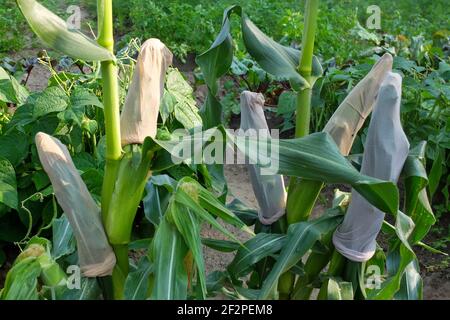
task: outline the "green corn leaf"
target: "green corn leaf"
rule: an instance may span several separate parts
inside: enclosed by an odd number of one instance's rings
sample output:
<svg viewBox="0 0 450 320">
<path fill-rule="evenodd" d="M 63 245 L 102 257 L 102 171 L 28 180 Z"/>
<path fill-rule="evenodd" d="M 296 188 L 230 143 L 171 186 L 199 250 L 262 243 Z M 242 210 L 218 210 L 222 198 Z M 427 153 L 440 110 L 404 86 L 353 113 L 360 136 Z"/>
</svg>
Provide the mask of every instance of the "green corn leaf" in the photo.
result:
<svg viewBox="0 0 450 320">
<path fill-rule="evenodd" d="M 432 167 L 430 171 L 429 178 L 429 183 L 430 199 L 433 199 L 433 197 L 439 185 L 439 183 L 443 173 L 443 165 L 445 149 L 438 149 L 438 154 L 433 162 Z"/>
<path fill-rule="evenodd" d="M 197 57 L 196 62 L 200 67 L 206 83 L 208 87 L 208 94 L 204 105 L 201 111 L 204 124 L 204 128 L 208 129 L 219 124 L 222 116 L 222 106 L 217 96 L 218 92 L 218 80 L 222 76 L 231 68 L 233 60 L 233 45 L 230 30 L 231 23 L 230 17 L 233 12 L 241 17 L 241 27 L 244 43 L 249 53 L 265 71 L 281 79 L 289 80 L 293 88 L 298 91 L 304 88 L 312 87 L 316 79 L 321 76 L 323 71 L 318 59 L 314 56 L 313 63 L 312 77 L 308 81 L 299 74 L 298 69 L 300 55 L 300 51 L 279 44 L 266 35 L 254 25 L 243 11 L 240 6 L 235 5 L 226 9 L 223 16 L 222 27 L 216 39 L 209 49 Z"/>
<path fill-rule="evenodd" d="M 228 267 L 228 271 L 236 278 L 246 276 L 251 271 L 255 264 L 264 258 L 273 255 L 282 249 L 286 242 L 286 235 L 274 234 L 258 233 L 256 236 L 246 242 L 243 247 L 239 248 L 234 259 Z"/>
<path fill-rule="evenodd" d="M 353 287 L 351 282 L 345 282 L 338 279 L 330 278 L 326 281 L 325 281 L 323 285 L 327 287 L 326 288 L 327 300 L 353 300 Z"/>
<path fill-rule="evenodd" d="M 98 300 L 102 292 L 97 280 L 94 278 L 90 278 L 82 277 L 80 281 L 81 281 L 79 289 L 73 288 L 75 289 L 65 290 L 62 296 L 61 295 L 61 300 Z"/>
<path fill-rule="evenodd" d="M 246 224 L 242 221 L 230 210 L 225 206 L 211 193 L 203 187 L 199 186 L 199 204 L 204 208 L 214 215 L 218 217 L 223 220 L 223 221 L 232 225 L 250 234 L 254 233 L 248 228 Z"/>
<path fill-rule="evenodd" d="M 147 183 L 145 187 L 146 194 L 142 201 L 144 209 L 145 217 L 152 223 L 156 226 L 159 224 L 168 206 L 171 195 L 170 193 L 173 189 L 170 180 L 173 180 L 176 184 L 176 181 L 166 175 L 161 175 L 157 176 L 153 176 Z M 162 180 L 166 178 L 169 184 L 165 184 Z"/>
<path fill-rule="evenodd" d="M 228 204 L 227 203 L 227 208 L 232 211 L 235 215 L 247 225 L 250 226 L 255 224 L 255 223 L 258 219 L 258 211 L 254 209 L 248 208 L 243 202 L 236 198 L 233 201 Z"/>
<path fill-rule="evenodd" d="M 285 246 L 283 248 L 275 264 L 265 280 L 258 297 L 260 299 L 268 299 L 276 288 L 279 277 L 297 263 L 313 246 L 319 240 L 326 234 L 337 227 L 341 223 L 343 218 L 341 214 L 337 214 L 337 210 L 330 210 L 329 213 L 315 220 L 293 224 L 289 227 Z"/>
<path fill-rule="evenodd" d="M 405 180 L 405 212 L 414 221 L 415 226 L 410 239 L 411 243 L 415 244 L 421 240 L 427 234 L 431 227 L 436 221 L 429 202 L 426 187 L 428 184 L 428 179 L 424 163 L 426 142 L 422 142 L 410 151 L 405 163 L 402 174 Z"/>
<path fill-rule="evenodd" d="M 147 249 L 150 245 L 152 242 L 153 238 L 145 238 L 141 239 L 135 240 L 129 243 L 128 246 L 129 250 Z"/>
<path fill-rule="evenodd" d="M 196 62 L 200 67 L 204 76 L 205 81 L 212 95 L 215 96 L 218 92 L 218 79 L 228 71 L 232 63 L 233 56 L 232 39 L 230 33 L 230 22 L 229 17 L 235 8 L 234 6 L 225 10 L 221 31 L 212 45 L 208 50 L 196 58 Z"/>
<path fill-rule="evenodd" d="M 185 242 L 191 251 L 198 271 L 198 276 L 203 299 L 206 299 L 206 284 L 204 259 L 203 258 L 200 234 L 200 222 L 197 216 L 188 208 L 173 201 L 170 205 L 169 210 L 171 219 L 175 224 L 178 230 L 183 237 Z"/>
<path fill-rule="evenodd" d="M 408 267 L 408 266 L 416 257 L 411 247 L 410 240 L 411 235 L 415 227 L 415 225 L 411 218 L 399 210 L 396 216 L 395 231 L 397 238 L 392 240 L 389 249 L 386 262 L 387 262 L 388 279 L 381 284 L 381 288 L 373 290 L 367 294 L 369 299 L 382 300 L 389 300 L 393 299 L 396 293 L 400 290 L 402 281 L 405 271 Z"/>
<path fill-rule="evenodd" d="M 356 190 L 372 204 L 384 212 L 392 213 L 396 213 L 398 209 L 398 191 L 395 185 L 391 182 L 387 182 L 360 174 L 341 154 L 335 143 L 327 133 L 322 132 L 309 135 L 303 138 L 283 140 L 279 140 L 279 151 L 271 155 L 270 154 L 272 163 L 278 163 L 277 174 L 300 177 L 310 180 L 320 181 L 330 183 L 344 183 L 352 185 Z M 250 149 L 256 150 L 257 146 L 261 143 L 258 139 L 251 137 L 236 137 L 236 146 L 254 163 L 259 163 L 261 158 L 265 155 L 249 152 Z M 250 144 L 250 148 L 245 147 Z"/>
<path fill-rule="evenodd" d="M 24 259 L 14 265 L 8 273 L 6 277 L 5 284 L 0 296 L 0 300 L 38 300 L 38 295 L 37 287 L 38 285 L 38 278 L 41 272 L 41 268 L 39 263 L 36 258 L 32 256 Z"/>
<path fill-rule="evenodd" d="M 231 234 L 218 223 L 211 214 L 216 216 L 226 222 L 252 235 L 253 233 L 234 213 L 229 210 L 208 191 L 204 188 L 195 180 L 189 177 L 186 177 L 179 181 L 179 185 L 176 191 L 175 199 L 181 204 L 187 206 L 203 219 L 210 223 L 225 235 L 230 236 Z M 234 236 L 229 237 L 236 240 Z"/>
<path fill-rule="evenodd" d="M 436 254 L 440 254 L 446 256 L 448 256 L 448 254 L 435 248 L 434 248 L 427 244 L 421 241 L 420 241 L 415 244 L 417 245 L 432 253 Z M 390 235 L 395 235 L 396 233 L 395 226 L 392 225 L 388 222 L 383 220 L 382 231 Z"/>
<path fill-rule="evenodd" d="M 247 156 L 253 163 L 263 167 L 267 165 L 267 161 L 278 165 L 274 173 L 288 176 L 292 176 L 329 183 L 344 183 L 352 186 L 374 206 L 387 213 L 396 214 L 398 210 L 398 189 L 392 182 L 387 182 L 360 174 L 342 155 L 334 142 L 328 133 L 323 132 L 296 139 L 278 139 L 278 151 L 269 151 L 259 146 L 270 145 L 271 141 L 263 138 L 236 136 L 224 131 L 222 127 L 210 129 L 199 134 L 186 135 L 177 140 L 154 140 L 167 152 L 160 156 L 155 165 L 159 170 L 184 161 L 190 163 L 195 158 L 201 158 L 204 146 L 214 137 L 216 143 L 226 143 L 228 147 L 236 148 Z M 180 155 L 180 149 L 188 145 L 193 147 L 190 154 L 184 153 Z"/>
<path fill-rule="evenodd" d="M 381 289 L 370 292 L 368 296 L 371 299 L 393 299 L 394 297 L 400 299 L 417 299 L 422 297 L 422 283 L 416 262 L 416 257 L 411 247 L 412 244 L 424 245 L 421 241 L 435 222 L 435 218 L 432 212 L 428 199 L 426 188 L 428 184 L 428 179 L 424 164 L 426 143 L 423 142 L 411 149 L 404 166 L 402 174 L 405 180 L 405 187 L 406 193 L 405 206 L 406 214 L 400 211 L 396 214 L 395 232 L 398 238 L 393 240 L 388 253 L 387 259 L 388 279 L 382 283 Z"/>
<path fill-rule="evenodd" d="M 212 225 L 216 229 L 229 238 L 237 242 L 239 242 L 235 235 L 234 235 L 224 227 L 207 211 L 201 206 L 192 199 L 188 194 L 182 191 L 178 191 L 175 196 L 176 200 L 178 203 L 187 207 L 193 211 L 199 218 Z"/>
<path fill-rule="evenodd" d="M 298 71 L 300 51 L 289 47 L 283 46 L 271 39 L 255 26 L 251 20 L 244 14 L 242 14 L 242 32 L 245 45 L 250 54 L 266 72 L 284 80 L 289 80 L 293 89 L 299 91 L 303 89 L 312 87 L 316 79 L 322 75 L 323 71 L 319 61 L 314 55 L 313 59 L 312 78 L 308 81 L 301 76 Z"/>
<path fill-rule="evenodd" d="M 397 300 L 422 300 L 423 296 L 423 282 L 419 270 L 419 263 L 416 258 L 407 265 L 401 281 L 400 288 L 397 292 L 394 297 Z"/>
<path fill-rule="evenodd" d="M 212 239 L 206 238 L 201 239 L 202 243 L 202 244 L 208 247 L 217 251 L 224 252 L 233 252 L 239 249 L 242 246 L 238 242 L 225 240 Z"/>
<path fill-rule="evenodd" d="M 415 257 L 414 253 L 402 244 L 398 244 L 396 248 L 391 250 L 388 254 L 387 259 L 388 278 L 381 284 L 381 288 L 377 290 L 374 290 L 368 293 L 368 299 L 373 300 L 392 300 L 397 292 L 399 291 L 404 272 L 405 270 Z"/>
<path fill-rule="evenodd" d="M 75 59 L 79 59 L 89 61 L 100 61 L 115 60 L 114 55 L 104 48 L 100 46 L 95 42 L 87 37 L 77 30 L 70 30 L 66 22 L 54 14 L 35 0 L 16 0 L 17 4 L 34 33 L 47 45 L 53 49 L 61 52 Z"/>
<path fill-rule="evenodd" d="M 161 300 L 181 300 L 186 299 L 188 280 L 187 272 L 184 264 L 184 260 L 188 250 L 182 236 L 178 231 L 175 226 L 170 223 L 166 218 L 162 219 L 156 232 L 152 246 L 152 259 L 154 266 L 154 285 L 152 295 L 152 299 Z"/>
<path fill-rule="evenodd" d="M 147 300 L 149 293 L 149 278 L 153 270 L 153 266 L 146 255 L 139 260 L 137 269 L 134 271 L 129 273 L 125 282 L 124 289 L 124 295 L 125 299 L 130 300 Z"/>
</svg>

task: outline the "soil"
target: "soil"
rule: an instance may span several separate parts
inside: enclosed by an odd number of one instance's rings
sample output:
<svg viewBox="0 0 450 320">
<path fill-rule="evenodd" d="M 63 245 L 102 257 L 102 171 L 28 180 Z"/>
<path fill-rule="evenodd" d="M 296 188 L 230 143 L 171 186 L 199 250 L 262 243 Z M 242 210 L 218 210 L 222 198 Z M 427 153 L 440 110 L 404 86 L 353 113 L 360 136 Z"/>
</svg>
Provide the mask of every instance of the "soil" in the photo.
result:
<svg viewBox="0 0 450 320">
<path fill-rule="evenodd" d="M 423 249 L 418 248 L 416 252 L 421 263 L 421 272 L 424 282 L 424 299 L 450 299 L 450 276 L 449 259 L 440 255 L 433 254 Z M 231 196 L 231 200 L 233 196 L 238 198 L 250 207 L 257 208 L 257 203 L 252 188 L 246 168 L 242 165 L 225 165 L 225 172 Z M 204 247 L 204 255 L 207 274 L 216 270 L 223 270 L 233 259 L 233 253 L 223 253 Z M 42 91 L 47 85 L 47 81 L 50 75 L 48 71 L 45 67 L 38 65 L 32 71 L 27 83 L 27 86 L 30 91 Z M 313 216 L 318 216 L 328 207 L 332 198 L 334 188 L 338 187 L 342 190 L 346 190 L 343 186 L 327 186 L 323 191 L 320 199 L 314 209 Z M 174 63 L 185 75 L 190 82 L 194 82 L 193 70 L 195 66 L 194 57 L 188 56 L 187 63 L 183 64 L 177 61 Z M 202 236 L 206 238 L 225 239 L 225 237 L 219 232 L 205 224 L 202 229 Z M 199 106 L 204 101 L 206 90 L 206 86 L 198 86 L 195 93 Z M 234 233 L 242 242 L 248 239 L 248 235 L 227 225 L 223 225 L 228 229 Z M 35 56 L 39 50 L 28 50 L 12 58 L 18 59 L 25 57 Z M 441 218 L 440 225 L 447 229 L 450 222 L 449 219 Z M 431 243 L 437 239 L 437 235 L 430 235 L 424 242 Z M 231 126 L 236 128 L 239 124 L 239 119 L 233 119 Z M 0 282 L 1 284 L 4 276 L 0 271 Z M 448 247 L 442 250 L 449 252 Z"/>
</svg>

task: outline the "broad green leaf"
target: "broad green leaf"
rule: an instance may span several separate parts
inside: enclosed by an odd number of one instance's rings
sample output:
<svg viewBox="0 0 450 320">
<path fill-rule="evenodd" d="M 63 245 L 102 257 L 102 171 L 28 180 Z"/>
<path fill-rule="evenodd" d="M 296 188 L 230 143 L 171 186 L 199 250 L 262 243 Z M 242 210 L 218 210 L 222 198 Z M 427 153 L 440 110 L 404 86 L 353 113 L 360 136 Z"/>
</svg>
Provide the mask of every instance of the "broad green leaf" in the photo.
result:
<svg viewBox="0 0 450 320">
<path fill-rule="evenodd" d="M 426 187 L 428 183 L 428 179 L 424 163 L 425 155 L 425 149 L 426 143 L 423 142 L 411 150 L 407 158 L 402 172 L 405 182 L 405 212 L 415 222 L 415 227 L 412 233 L 410 241 L 414 244 L 423 239 L 423 237 L 427 234 L 431 227 L 436 221 L 429 202 Z"/>
<path fill-rule="evenodd" d="M 238 278 L 247 275 L 252 269 L 257 262 L 264 258 L 274 254 L 281 250 L 286 243 L 286 235 L 274 234 L 259 233 L 244 244 L 243 247 L 239 248 L 234 259 L 228 267 L 228 270 L 233 277 Z"/>
<path fill-rule="evenodd" d="M 169 141 L 155 140 L 160 146 L 170 153 L 170 155 L 164 155 L 164 159 L 160 164 L 155 164 L 160 169 L 170 167 L 169 162 L 176 163 L 189 162 L 202 156 L 204 145 L 214 138 L 216 144 L 225 143 L 224 134 L 229 148 L 237 149 L 247 156 L 252 163 L 267 168 L 269 162 L 273 166 L 269 169 L 274 173 L 330 183 L 343 183 L 351 185 L 372 204 L 384 212 L 395 214 L 398 209 L 398 190 L 393 183 L 362 175 L 343 157 L 331 137 L 325 132 L 312 134 L 303 138 L 272 140 L 265 138 L 235 136 L 227 132 L 223 133 L 222 128 L 213 128 L 199 134 L 187 135 Z M 191 153 L 179 153 L 185 148 L 190 148 Z M 267 151 L 268 146 L 273 148 Z"/>
<path fill-rule="evenodd" d="M 200 108 L 200 113 L 202 117 L 203 124 L 203 128 L 208 129 L 221 125 L 223 119 L 223 115 L 222 110 L 223 108 L 218 98 L 213 95 L 210 90 L 208 91 L 205 102 L 201 109 Z"/>
<path fill-rule="evenodd" d="M 174 106 L 176 102 L 175 97 L 171 94 L 165 88 L 163 97 L 161 101 L 160 110 L 159 110 L 161 118 L 163 122 L 163 124 L 165 124 L 170 115 L 174 112 Z"/>
<path fill-rule="evenodd" d="M 391 240 L 387 257 L 387 263 L 388 279 L 381 284 L 381 288 L 376 290 L 371 291 L 368 295 L 368 299 L 385 300 L 389 300 L 393 299 L 395 295 L 401 287 L 401 283 L 404 273 L 408 266 L 416 257 L 410 245 L 409 239 L 415 227 L 414 223 L 410 217 L 400 211 L 396 214 L 395 232 L 398 238 Z"/>
<path fill-rule="evenodd" d="M 371 291 L 368 295 L 368 299 L 379 300 L 392 300 L 397 292 L 399 291 L 404 272 L 408 265 L 413 261 L 415 257 L 414 253 L 402 244 L 400 244 L 395 248 L 388 253 L 387 260 L 388 278 L 381 285 L 381 289 Z"/>
<path fill-rule="evenodd" d="M 201 240 L 202 244 L 208 247 L 217 251 L 224 252 L 233 252 L 240 248 L 241 244 L 237 242 L 233 241 L 223 240 L 204 238 Z"/>
<path fill-rule="evenodd" d="M 423 282 L 420 273 L 419 263 L 417 259 L 415 259 L 409 263 L 405 269 L 401 282 L 400 288 L 398 292 L 394 296 L 396 300 L 422 300 L 423 296 Z"/>
<path fill-rule="evenodd" d="M 176 187 L 177 182 L 169 176 L 164 174 L 165 175 L 156 175 L 151 177 L 147 183 L 145 188 L 146 194 L 142 201 L 143 201 L 144 210 L 145 216 L 150 222 L 157 226 L 166 211 L 169 201 L 171 194 Z"/>
<path fill-rule="evenodd" d="M 3 133 L 8 134 L 16 130 L 22 133 L 26 133 L 26 126 L 34 121 L 33 114 L 34 104 L 24 104 L 26 105 L 19 106 L 16 110 L 13 116 L 9 122 L 4 126 L 5 130 Z"/>
<path fill-rule="evenodd" d="M 156 226 L 159 224 L 167 208 L 171 195 L 166 189 L 153 184 L 151 180 L 146 184 L 145 191 L 146 189 L 146 194 L 142 201 L 143 201 L 144 212 L 147 219 Z"/>
<path fill-rule="evenodd" d="M 315 56 L 313 60 L 312 78 L 310 83 L 299 74 L 298 70 L 300 55 L 300 51 L 279 44 L 267 36 L 253 24 L 246 14 L 242 13 L 242 32 L 245 45 L 250 54 L 265 71 L 279 78 L 290 81 L 292 88 L 297 91 L 307 88 L 312 88 L 316 79 L 321 76 L 323 71 L 319 61 Z"/>
<path fill-rule="evenodd" d="M 6 277 L 5 284 L 0 296 L 1 300 L 38 300 L 38 278 L 41 272 L 41 266 L 35 257 L 28 257 L 15 264 L 9 271 Z"/>
<path fill-rule="evenodd" d="M 302 222 L 290 225 L 288 231 L 285 245 L 281 251 L 277 260 L 271 271 L 266 278 L 259 294 L 258 299 L 268 299 L 276 288 L 279 277 L 297 263 L 313 246 L 317 242 L 326 234 L 337 227 L 341 222 L 343 218 L 341 214 L 336 214 L 336 210 L 331 210 L 329 213 L 317 219 L 305 222 Z"/>
<path fill-rule="evenodd" d="M 228 190 L 226 178 L 224 172 L 224 166 L 220 164 L 213 164 L 211 165 L 201 165 L 197 166 L 197 170 L 202 174 L 205 181 L 205 185 L 208 189 L 211 188 L 213 189 L 214 193 L 218 195 L 218 199 L 225 204 Z"/>
<path fill-rule="evenodd" d="M 209 294 L 213 294 L 218 291 L 219 291 L 224 287 L 227 276 L 226 272 L 218 271 L 214 271 L 209 274 L 206 278 L 207 284 L 206 282 L 208 292 Z"/>
<path fill-rule="evenodd" d="M 300 177 L 310 180 L 320 181 L 328 183 L 344 183 L 352 185 L 356 190 L 372 204 L 384 212 L 393 213 L 397 212 L 398 206 L 398 191 L 395 185 L 391 182 L 387 182 L 360 174 L 341 154 L 335 143 L 328 134 L 322 132 L 309 135 L 303 138 L 293 139 L 279 140 L 278 147 L 278 151 L 273 152 L 270 155 L 271 164 L 279 166 L 275 173 L 282 175 Z M 265 142 L 252 137 L 242 137 L 236 136 L 236 145 L 241 152 L 245 153 L 252 163 L 258 164 L 268 156 L 264 154 L 268 152 L 260 144 Z"/>
<path fill-rule="evenodd" d="M 277 115 L 283 115 L 290 114 L 296 111 L 297 103 L 297 95 L 295 92 L 291 91 L 284 91 L 279 97 L 278 101 L 277 110 Z"/>
<path fill-rule="evenodd" d="M 132 241 L 128 244 L 128 246 L 129 250 L 148 249 L 152 242 L 153 238 L 142 238 L 144 239 L 140 239 Z"/>
<path fill-rule="evenodd" d="M 183 76 L 178 69 L 169 67 L 166 77 L 166 82 L 165 84 L 167 91 L 179 97 L 192 98 L 193 90 L 189 83 L 185 80 Z"/>
<path fill-rule="evenodd" d="M 13 76 L 9 76 L 4 69 L 0 66 L 0 101 L 21 105 L 24 104 L 29 95 L 28 90 L 17 81 Z"/>
<path fill-rule="evenodd" d="M 172 107 L 175 117 L 187 130 L 202 126 L 202 119 L 198 113 L 198 109 L 196 106 L 196 102 L 193 96 L 193 90 L 189 84 L 184 78 L 182 74 L 176 69 L 170 68 L 167 73 L 166 88 L 165 96 L 167 94 L 166 103 L 170 96 L 171 109 Z"/>
<path fill-rule="evenodd" d="M 174 107 L 175 108 L 174 113 L 176 119 L 182 124 L 185 129 L 191 129 L 202 126 L 202 120 L 198 113 L 198 109 L 193 101 L 181 100 L 176 103 Z"/>
<path fill-rule="evenodd" d="M 248 226 L 254 225 L 255 223 L 258 219 L 258 211 L 254 209 L 247 207 L 243 202 L 236 198 L 233 201 L 227 204 L 227 208 L 233 212 L 236 216 Z"/>
<path fill-rule="evenodd" d="M 175 198 L 178 203 L 187 207 L 191 209 L 199 218 L 212 225 L 216 229 L 231 239 L 235 241 L 239 242 L 235 235 L 234 235 L 224 227 L 206 210 L 201 206 L 186 193 L 182 190 L 178 190 L 175 195 Z"/>
<path fill-rule="evenodd" d="M 353 287 L 351 282 L 347 282 L 341 281 L 337 279 L 330 278 L 323 284 L 327 286 L 327 300 L 353 300 Z"/>
<path fill-rule="evenodd" d="M 183 238 L 174 225 L 173 225 L 165 218 L 161 220 L 156 232 L 152 246 L 152 259 L 154 267 L 154 284 L 152 298 L 158 300 L 179 300 L 186 299 L 188 280 L 187 272 L 184 264 L 184 260 L 188 250 Z"/>
<path fill-rule="evenodd" d="M 204 76 L 205 81 L 211 93 L 211 97 L 215 97 L 218 92 L 218 79 L 228 71 L 232 63 L 233 56 L 232 39 L 230 33 L 230 22 L 229 18 L 235 7 L 227 8 L 224 12 L 221 31 L 214 42 L 208 50 L 197 57 L 195 62 L 199 65 Z"/>
<path fill-rule="evenodd" d="M 56 114 L 48 114 L 36 120 L 34 120 L 30 130 L 29 132 L 32 137 L 33 137 L 39 132 L 43 132 L 47 134 L 52 135 L 54 134 L 59 125 L 60 121 Z M 74 139 L 72 135 L 77 131 L 75 129 L 71 131 L 70 135 L 71 143 L 73 146 L 77 146 Z M 80 138 L 80 144 L 81 142 L 81 136 Z"/>
<path fill-rule="evenodd" d="M 124 295 L 125 299 L 130 300 L 146 300 L 149 295 L 149 278 L 153 270 L 153 266 L 146 255 L 139 260 L 138 266 L 136 270 L 129 273 L 124 286 Z"/>
<path fill-rule="evenodd" d="M 172 201 L 167 211 L 170 213 L 169 220 L 173 220 L 178 230 L 183 237 L 185 242 L 192 253 L 193 258 L 198 271 L 197 275 L 199 280 L 203 299 L 206 299 L 206 284 L 204 259 L 203 258 L 200 234 L 200 222 L 198 217 L 188 208 L 179 204 L 175 201 Z"/>
<path fill-rule="evenodd" d="M 429 176 L 429 183 L 430 199 L 433 199 L 433 195 L 434 195 L 439 185 L 440 180 L 443 172 L 443 166 L 444 154 L 445 150 L 443 149 L 439 149 L 438 154 L 436 158 L 433 162 Z"/>
<path fill-rule="evenodd" d="M 33 111 L 33 117 L 36 119 L 44 116 L 50 113 L 59 112 L 64 111 L 67 107 L 69 102 L 69 98 L 63 90 L 59 87 L 51 87 L 47 88 L 44 92 L 37 97 Z"/>
<path fill-rule="evenodd" d="M 79 59 L 89 61 L 100 61 L 115 60 L 114 55 L 104 48 L 100 46 L 95 42 L 87 37 L 77 30 L 71 30 L 65 21 L 54 14 L 35 0 L 16 0 L 17 3 L 24 16 L 34 33 L 46 44 L 53 49 L 61 52 L 75 59 Z"/>
<path fill-rule="evenodd" d="M 65 290 L 64 294 L 62 295 L 61 300 L 98 300 L 102 292 L 97 279 L 91 278 L 81 277 L 80 284 L 80 288 L 69 289 Z"/>
<path fill-rule="evenodd" d="M 215 197 L 212 193 L 201 186 L 199 186 L 199 204 L 214 215 L 218 217 L 229 224 L 234 226 L 250 234 L 254 233 L 248 228 L 246 224 L 242 221 L 231 211 Z"/>
<path fill-rule="evenodd" d="M 9 161 L 5 159 L 0 157 L 0 203 L 2 203 L 9 207 L 18 210 L 18 198 L 16 178 L 14 167 L 12 165 Z"/>
<path fill-rule="evenodd" d="M 52 244 L 53 242 L 52 251 L 52 257 L 56 260 L 63 256 L 68 255 L 74 252 L 76 248 L 75 247 L 75 239 L 73 235 L 73 231 L 68 220 L 64 214 L 59 218 L 54 220 L 52 228 L 53 235 Z"/>
<path fill-rule="evenodd" d="M 95 94 L 90 91 L 86 88 L 76 88 L 73 92 L 70 97 L 70 102 L 73 108 L 74 107 L 95 106 L 100 108 L 103 109 L 103 105 Z"/>
<path fill-rule="evenodd" d="M 29 146 L 29 141 L 28 136 L 19 132 L 14 132 L 0 136 L 0 157 L 4 158 L 10 161 L 13 166 L 17 166 L 28 156 Z"/>
<path fill-rule="evenodd" d="M 222 117 L 222 106 L 217 96 L 219 87 L 218 82 L 219 78 L 225 74 L 232 66 L 233 58 L 233 45 L 230 30 L 231 23 L 230 18 L 231 14 L 235 13 L 241 17 L 241 27 L 244 43 L 249 53 L 265 71 L 281 79 L 289 80 L 294 90 L 299 90 L 313 86 L 315 80 L 320 77 L 323 71 L 318 59 L 314 56 L 313 63 L 312 77 L 309 84 L 297 71 L 299 65 L 300 51 L 279 44 L 260 31 L 248 18 L 240 6 L 235 5 L 228 8 L 224 11 L 222 24 L 222 28 L 214 42 L 208 50 L 197 57 L 196 61 L 202 72 L 206 83 L 208 87 L 208 94 L 204 105 L 201 111 L 204 124 L 204 128 L 208 129 L 219 124 Z"/>
</svg>

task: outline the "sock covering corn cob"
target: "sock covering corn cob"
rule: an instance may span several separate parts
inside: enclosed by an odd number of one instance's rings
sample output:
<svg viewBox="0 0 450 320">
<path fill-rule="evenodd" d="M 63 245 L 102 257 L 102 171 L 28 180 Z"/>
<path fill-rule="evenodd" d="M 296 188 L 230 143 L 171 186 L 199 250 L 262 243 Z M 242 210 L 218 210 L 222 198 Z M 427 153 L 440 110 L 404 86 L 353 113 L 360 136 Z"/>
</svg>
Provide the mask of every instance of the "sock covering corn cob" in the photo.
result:
<svg viewBox="0 0 450 320">
<path fill-rule="evenodd" d="M 389 73 L 382 83 L 369 127 L 364 152 L 361 173 L 384 180 L 397 181 L 409 151 L 409 143 L 402 128 L 400 120 L 401 78 L 398 74 Z M 376 247 L 376 238 L 381 228 L 385 214 L 368 203 L 363 197 L 353 190 L 352 199 L 343 222 L 334 233 L 333 242 L 337 250 L 344 256 L 353 261 L 360 262 L 369 260 L 374 254 Z"/>
</svg>

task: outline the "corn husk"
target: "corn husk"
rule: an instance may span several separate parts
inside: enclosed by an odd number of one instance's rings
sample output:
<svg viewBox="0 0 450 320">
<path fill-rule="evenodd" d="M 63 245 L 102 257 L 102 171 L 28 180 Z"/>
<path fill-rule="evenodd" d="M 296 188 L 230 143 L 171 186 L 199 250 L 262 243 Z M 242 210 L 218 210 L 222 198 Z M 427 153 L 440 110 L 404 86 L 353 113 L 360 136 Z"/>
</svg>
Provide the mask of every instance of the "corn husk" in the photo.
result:
<svg viewBox="0 0 450 320">
<path fill-rule="evenodd" d="M 164 92 L 164 85 L 165 75 L 168 68 L 172 63 L 173 56 L 169 49 L 158 39 L 149 39 L 142 45 L 140 53 L 137 60 L 136 67 L 127 95 L 121 116 L 121 138 L 123 146 L 130 144 L 142 144 L 146 136 L 155 137 L 157 129 L 157 123 L 160 105 Z"/>
<path fill-rule="evenodd" d="M 284 183 L 283 176 L 279 175 L 262 175 L 260 166 L 248 164 L 248 169 L 254 193 L 259 206 L 259 219 L 262 224 L 269 225 L 275 222 L 285 213 L 286 199 L 287 196 Z M 253 128 L 260 136 L 270 136 L 269 130 L 263 110 L 264 102 L 264 97 L 262 94 L 245 91 L 241 95 L 241 121 L 240 128 L 245 131 Z"/>
<path fill-rule="evenodd" d="M 55 195 L 59 204 L 64 211 L 69 221 L 76 239 L 77 245 L 80 268 L 84 276 L 89 277 L 93 277 L 111 275 L 116 261 L 114 253 L 107 240 L 101 220 L 99 207 L 93 199 L 75 166 L 67 149 L 59 140 L 41 132 L 35 136 L 36 145 L 41 163 L 44 169 L 48 175 L 52 184 Z"/>
<path fill-rule="evenodd" d="M 346 156 L 348 155 L 359 130 L 363 125 L 365 120 L 372 111 L 374 105 L 377 98 L 380 86 L 383 80 L 392 69 L 393 57 L 386 52 L 378 61 L 367 75 L 357 84 L 340 105 L 335 112 L 326 125 L 323 131 L 328 132 L 332 137 L 338 146 L 342 154 Z"/>
<path fill-rule="evenodd" d="M 361 173 L 384 180 L 392 181 L 396 183 L 398 179 L 409 151 L 409 143 L 400 123 L 401 77 L 397 74 L 389 73 L 386 77 L 381 86 L 368 131 L 363 158 Z M 334 233 L 333 242 L 337 250 L 344 256 L 353 261 L 361 262 L 369 260 L 375 252 L 376 246 L 376 238 L 381 228 L 384 218 L 384 213 L 372 206 L 360 195 L 356 191 L 352 190 L 351 202 L 349 206 L 343 222 Z"/>
</svg>

